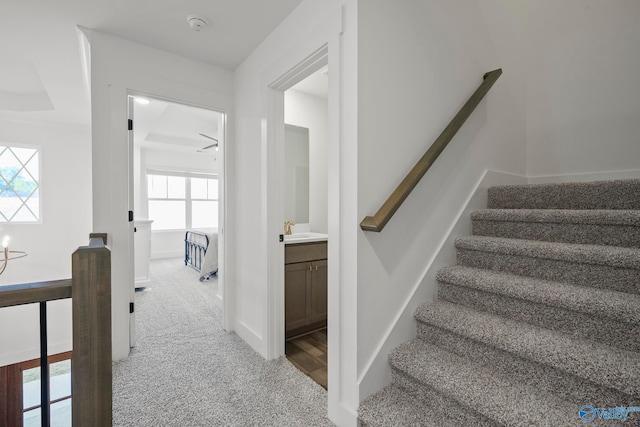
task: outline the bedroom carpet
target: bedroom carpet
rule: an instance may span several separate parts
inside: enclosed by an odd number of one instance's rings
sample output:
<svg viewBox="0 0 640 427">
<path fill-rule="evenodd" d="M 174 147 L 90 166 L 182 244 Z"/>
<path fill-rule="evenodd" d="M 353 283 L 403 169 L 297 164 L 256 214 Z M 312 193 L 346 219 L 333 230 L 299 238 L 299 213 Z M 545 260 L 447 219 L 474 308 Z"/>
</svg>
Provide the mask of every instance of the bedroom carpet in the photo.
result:
<svg viewBox="0 0 640 427">
<path fill-rule="evenodd" d="M 327 417 L 327 394 L 324 389 L 293 366 L 285 357 L 272 361 L 266 361 L 234 333 L 227 333 L 221 328 L 222 313 L 219 300 L 216 296 L 217 279 L 199 283 L 197 271 L 183 265 L 180 259 L 151 261 L 151 282 L 144 291 L 136 293 L 136 311 L 137 345 L 132 350 L 128 359 L 113 364 L 113 426 L 333 426 Z"/>
<path fill-rule="evenodd" d="M 471 213 L 473 235 L 456 238 L 457 264 L 438 271 L 438 301 L 422 304 L 415 312 L 417 337 L 393 350 L 389 357 L 393 384 L 364 400 L 359 409 L 361 426 L 559 426 L 610 425 L 640 426 L 640 179 L 596 182 L 495 187 L 488 190 L 488 209 Z"/>
</svg>

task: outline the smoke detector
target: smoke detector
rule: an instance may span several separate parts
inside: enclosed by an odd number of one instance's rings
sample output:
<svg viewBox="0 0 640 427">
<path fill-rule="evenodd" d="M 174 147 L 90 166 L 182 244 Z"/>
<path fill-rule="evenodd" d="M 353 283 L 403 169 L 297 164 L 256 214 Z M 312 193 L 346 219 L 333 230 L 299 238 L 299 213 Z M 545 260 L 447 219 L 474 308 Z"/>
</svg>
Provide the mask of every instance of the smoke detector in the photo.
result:
<svg viewBox="0 0 640 427">
<path fill-rule="evenodd" d="M 194 15 L 191 15 L 187 16 L 187 22 L 192 30 L 199 32 L 205 30 L 208 25 L 208 23 L 206 19 Z"/>
</svg>

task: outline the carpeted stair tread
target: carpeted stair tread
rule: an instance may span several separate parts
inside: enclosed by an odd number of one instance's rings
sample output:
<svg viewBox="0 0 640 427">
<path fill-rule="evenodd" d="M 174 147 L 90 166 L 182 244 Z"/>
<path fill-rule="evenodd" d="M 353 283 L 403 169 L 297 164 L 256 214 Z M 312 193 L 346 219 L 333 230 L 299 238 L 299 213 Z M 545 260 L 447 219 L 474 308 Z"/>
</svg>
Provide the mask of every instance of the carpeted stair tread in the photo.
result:
<svg viewBox="0 0 640 427">
<path fill-rule="evenodd" d="M 599 181 L 576 183 L 544 184 L 515 185 L 491 187 L 488 191 L 488 208 L 511 209 L 625 209 L 636 210 L 640 209 L 640 179 L 627 179 L 625 180 Z"/>
<path fill-rule="evenodd" d="M 609 246 L 563 243 L 481 236 L 464 236 L 455 239 L 455 248 L 461 249 L 488 252 L 516 256 L 521 256 L 556 260 L 621 268 L 640 269 L 640 249 Z"/>
<path fill-rule="evenodd" d="M 476 363 L 489 366 L 493 369 L 519 382 L 552 394 L 558 398 L 581 406 L 585 402 L 600 406 L 621 405 L 634 406 L 638 399 L 611 387 L 607 387 L 560 370 L 548 365 L 523 358 L 516 354 L 459 334 L 446 329 L 421 322 L 417 322 L 417 335 L 421 340 L 447 351 L 472 360 Z M 397 374 L 393 381 L 403 381 L 397 379 Z M 406 387 L 406 380 L 402 385 Z"/>
<path fill-rule="evenodd" d="M 471 288 L 556 307 L 627 323 L 640 323 L 640 295 L 631 294 L 603 289 L 590 288 L 507 273 L 457 265 L 441 268 L 436 275 L 438 281 Z"/>
<path fill-rule="evenodd" d="M 579 425 L 576 406 L 557 397 L 521 383 L 495 371 L 489 366 L 477 364 L 472 360 L 453 354 L 418 339 L 415 339 L 398 347 L 390 354 L 389 359 L 393 368 L 403 372 L 418 382 L 432 388 L 487 417 L 496 421 L 497 425 L 521 426 L 544 425 Z"/>
<path fill-rule="evenodd" d="M 483 209 L 471 213 L 472 223 L 472 234 L 477 235 L 553 242 L 631 247 L 640 247 L 640 210 L 572 210 L 550 209 Z"/>
<path fill-rule="evenodd" d="M 471 219 L 481 221 L 512 222 L 510 221 L 540 223 L 561 223 L 580 224 L 603 225 L 623 225 L 640 227 L 640 210 L 580 210 L 558 209 L 482 209 L 471 212 Z"/>
<path fill-rule="evenodd" d="M 362 427 L 408 426 L 423 427 L 458 427 L 459 423 L 448 414 L 444 413 L 431 405 L 413 396 L 400 387 L 394 384 L 390 385 L 368 397 L 359 405 L 358 416 Z"/>
<path fill-rule="evenodd" d="M 605 386 L 614 388 L 628 394 L 640 397 L 640 354 L 608 346 L 604 344 L 574 338 L 565 334 L 514 321 L 498 316 L 485 313 L 463 306 L 442 301 L 422 305 L 416 309 L 415 316 L 418 321 L 430 324 L 515 354 L 521 357 L 551 366 L 555 368 Z"/>
</svg>

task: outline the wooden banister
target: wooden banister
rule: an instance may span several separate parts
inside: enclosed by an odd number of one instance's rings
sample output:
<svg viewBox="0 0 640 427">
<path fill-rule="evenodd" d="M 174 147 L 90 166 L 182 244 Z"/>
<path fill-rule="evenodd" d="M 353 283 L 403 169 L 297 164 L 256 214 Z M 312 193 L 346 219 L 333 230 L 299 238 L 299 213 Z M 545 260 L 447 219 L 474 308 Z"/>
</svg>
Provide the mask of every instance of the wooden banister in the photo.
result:
<svg viewBox="0 0 640 427">
<path fill-rule="evenodd" d="M 71 297 L 71 279 L 63 279 L 54 281 L 40 282 L 14 285 L 0 286 L 0 308 L 55 300 L 69 298 Z"/>
<path fill-rule="evenodd" d="M 106 236 L 92 236 L 89 246 L 81 247 L 72 254 L 73 343 L 72 376 L 72 391 L 73 395 L 72 418 L 74 426 L 112 426 L 112 363 L 111 306 L 111 251 L 105 246 Z"/>
<path fill-rule="evenodd" d="M 361 230 L 380 232 L 398 209 L 458 131 L 502 73 L 502 69 L 498 69 L 485 74 L 482 83 L 425 153 L 394 191 L 373 216 L 367 216 L 360 224 Z"/>
<path fill-rule="evenodd" d="M 92 426 L 99 427 L 112 425 L 112 359 L 111 314 L 111 252 L 106 246 L 107 235 L 103 233 L 92 234 L 88 246 L 78 248 L 72 255 L 72 279 L 4 286 L 0 286 L 0 308 L 40 302 L 41 353 L 41 366 L 43 378 L 48 378 L 47 348 L 46 305 L 48 301 L 68 298 L 72 298 L 73 323 L 72 388 L 72 425 L 77 426 Z M 43 425 L 48 425 L 49 405 L 42 405 Z M 42 394 L 42 402 L 49 402 L 48 386 L 43 381 Z"/>
</svg>

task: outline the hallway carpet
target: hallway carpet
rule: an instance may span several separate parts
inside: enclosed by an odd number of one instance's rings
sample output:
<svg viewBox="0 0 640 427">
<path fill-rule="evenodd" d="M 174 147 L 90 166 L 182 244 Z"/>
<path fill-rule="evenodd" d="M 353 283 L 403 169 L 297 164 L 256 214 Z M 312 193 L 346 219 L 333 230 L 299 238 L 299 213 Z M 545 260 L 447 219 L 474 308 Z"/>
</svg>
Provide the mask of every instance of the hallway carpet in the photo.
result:
<svg viewBox="0 0 640 427">
<path fill-rule="evenodd" d="M 197 271 L 183 265 L 180 259 L 151 261 L 151 282 L 143 292 L 136 293 L 136 311 L 137 345 L 132 350 L 128 359 L 113 364 L 113 414 L 114 426 L 308 426 L 333 426 L 327 417 L 327 394 L 325 390 L 293 366 L 285 357 L 272 361 L 266 361 L 234 333 L 227 333 L 222 328 L 221 301 L 216 297 L 217 279 L 199 283 Z"/>
</svg>

